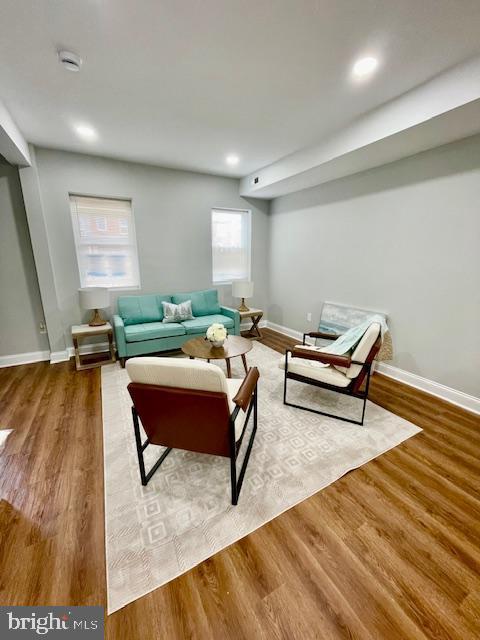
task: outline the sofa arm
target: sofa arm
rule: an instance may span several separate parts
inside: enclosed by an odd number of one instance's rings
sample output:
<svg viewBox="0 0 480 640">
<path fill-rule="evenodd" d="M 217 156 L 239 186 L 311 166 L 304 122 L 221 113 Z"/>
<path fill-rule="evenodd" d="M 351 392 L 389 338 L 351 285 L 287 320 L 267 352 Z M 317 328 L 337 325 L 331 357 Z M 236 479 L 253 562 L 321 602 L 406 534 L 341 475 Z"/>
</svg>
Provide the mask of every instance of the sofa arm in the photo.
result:
<svg viewBox="0 0 480 640">
<path fill-rule="evenodd" d="M 221 314 L 231 318 L 234 320 L 234 327 L 233 331 L 234 335 L 240 335 L 240 315 L 238 310 L 228 307 L 221 306 Z"/>
<path fill-rule="evenodd" d="M 113 322 L 115 338 L 116 345 L 119 357 L 123 358 L 127 356 L 125 332 L 123 319 L 118 315 L 113 315 Z"/>
</svg>

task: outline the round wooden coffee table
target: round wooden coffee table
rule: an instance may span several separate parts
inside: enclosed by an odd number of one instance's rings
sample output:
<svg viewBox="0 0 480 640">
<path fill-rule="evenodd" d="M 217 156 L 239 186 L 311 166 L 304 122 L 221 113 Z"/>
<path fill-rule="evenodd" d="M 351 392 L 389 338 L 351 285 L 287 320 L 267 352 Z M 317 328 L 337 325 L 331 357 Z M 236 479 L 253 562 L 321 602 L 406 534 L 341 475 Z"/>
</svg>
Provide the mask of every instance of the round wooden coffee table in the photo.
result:
<svg viewBox="0 0 480 640">
<path fill-rule="evenodd" d="M 236 357 L 241 356 L 245 371 L 248 372 L 246 358 L 245 354 L 252 349 L 252 341 L 246 338 L 234 335 L 228 335 L 225 341 L 223 347 L 213 347 L 210 342 L 201 336 L 192 339 L 184 343 L 181 348 L 183 352 L 192 359 L 196 358 L 205 359 L 210 363 L 210 360 L 225 359 L 227 368 L 227 376 L 231 379 L 231 368 L 230 359 Z"/>
</svg>

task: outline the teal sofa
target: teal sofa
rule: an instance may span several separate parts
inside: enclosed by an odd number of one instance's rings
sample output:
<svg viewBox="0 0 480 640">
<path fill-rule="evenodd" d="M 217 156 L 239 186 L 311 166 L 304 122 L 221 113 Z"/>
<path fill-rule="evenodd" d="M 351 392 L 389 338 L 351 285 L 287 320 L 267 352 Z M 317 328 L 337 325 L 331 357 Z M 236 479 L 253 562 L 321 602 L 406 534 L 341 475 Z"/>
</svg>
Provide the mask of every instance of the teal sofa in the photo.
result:
<svg viewBox="0 0 480 640">
<path fill-rule="evenodd" d="M 217 289 L 210 289 L 201 291 L 168 295 L 155 294 L 135 296 L 123 296 L 118 298 L 118 314 L 114 315 L 113 321 L 116 344 L 120 362 L 124 367 L 126 358 L 180 348 L 185 341 L 197 336 L 204 335 L 208 327 L 215 322 L 224 324 L 230 334 L 240 335 L 240 316 L 238 311 L 227 307 L 219 306 Z M 194 319 L 178 323 L 163 323 L 163 312 L 162 301 L 178 304 L 191 299 Z"/>
</svg>

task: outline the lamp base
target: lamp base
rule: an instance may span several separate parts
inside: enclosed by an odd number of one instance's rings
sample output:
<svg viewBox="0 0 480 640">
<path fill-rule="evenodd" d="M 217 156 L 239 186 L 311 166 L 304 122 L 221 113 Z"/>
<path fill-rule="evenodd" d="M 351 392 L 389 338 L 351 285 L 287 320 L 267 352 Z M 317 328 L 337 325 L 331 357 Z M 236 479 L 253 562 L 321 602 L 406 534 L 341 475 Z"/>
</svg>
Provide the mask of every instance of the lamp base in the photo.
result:
<svg viewBox="0 0 480 640">
<path fill-rule="evenodd" d="M 242 312 L 246 312 L 251 310 L 245 305 L 245 300 L 246 299 L 242 298 L 242 301 L 239 307 L 238 306 L 238 311 Z"/>
<path fill-rule="evenodd" d="M 99 309 L 94 309 L 94 313 L 92 318 L 90 322 L 89 321 L 89 326 L 101 326 L 106 325 L 107 321 L 103 319 L 98 310 Z"/>
</svg>

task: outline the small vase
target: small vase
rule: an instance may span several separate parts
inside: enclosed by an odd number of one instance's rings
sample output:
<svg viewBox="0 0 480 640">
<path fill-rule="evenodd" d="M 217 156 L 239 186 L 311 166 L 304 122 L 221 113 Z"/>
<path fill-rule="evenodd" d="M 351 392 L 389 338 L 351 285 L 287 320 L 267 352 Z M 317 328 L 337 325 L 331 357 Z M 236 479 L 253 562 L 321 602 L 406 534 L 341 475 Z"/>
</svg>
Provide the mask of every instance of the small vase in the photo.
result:
<svg viewBox="0 0 480 640">
<path fill-rule="evenodd" d="M 217 348 L 222 347 L 223 347 L 224 341 L 225 340 L 215 340 L 211 341 L 212 346 Z"/>
</svg>

